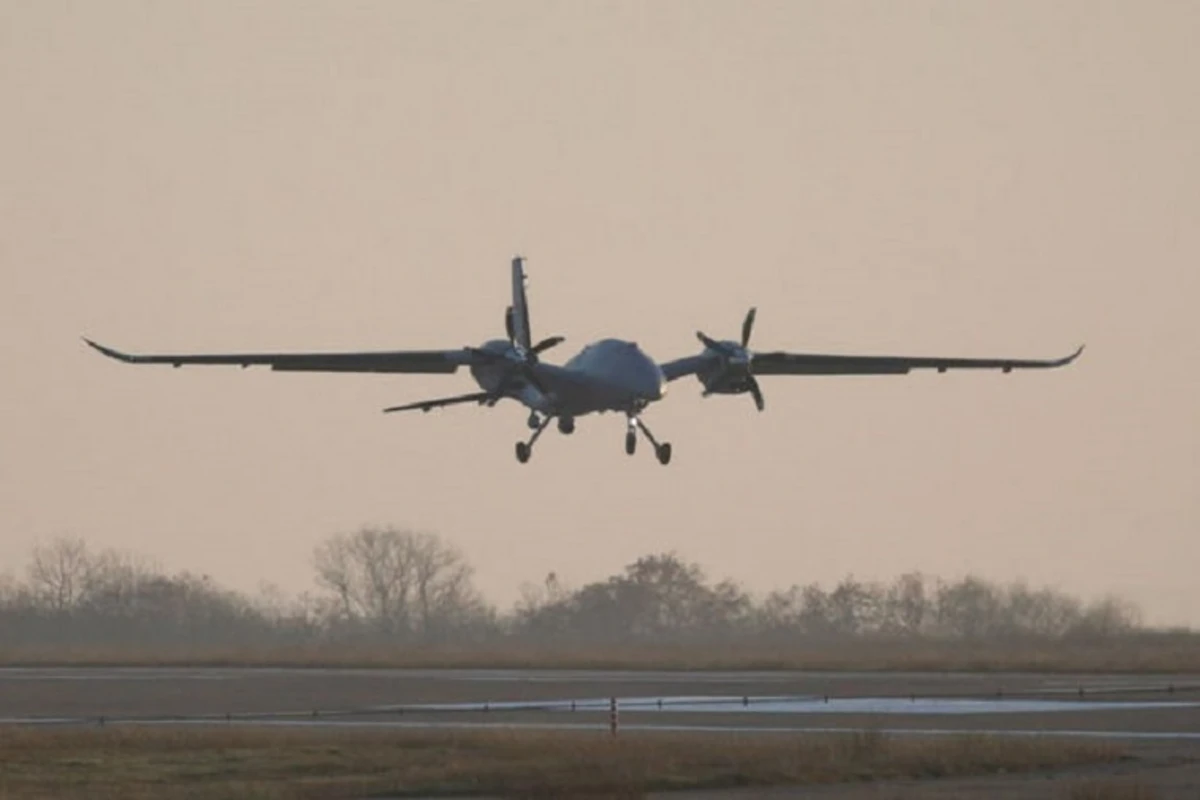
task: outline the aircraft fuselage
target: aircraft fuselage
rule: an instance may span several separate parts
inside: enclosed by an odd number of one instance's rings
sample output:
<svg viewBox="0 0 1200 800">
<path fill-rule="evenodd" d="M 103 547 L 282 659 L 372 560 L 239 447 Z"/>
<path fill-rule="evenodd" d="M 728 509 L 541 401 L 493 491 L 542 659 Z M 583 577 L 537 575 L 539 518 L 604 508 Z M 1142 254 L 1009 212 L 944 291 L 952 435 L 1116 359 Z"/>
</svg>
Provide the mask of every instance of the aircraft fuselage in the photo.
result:
<svg viewBox="0 0 1200 800">
<path fill-rule="evenodd" d="M 503 393 L 532 409 L 547 415 L 568 419 L 595 412 L 616 411 L 635 413 L 650 403 L 662 399 L 668 381 L 657 363 L 634 342 L 609 338 L 592 342 L 561 366 L 539 363 L 534 368 L 535 374 L 550 391 L 545 394 L 522 376 L 510 377 Z M 510 368 L 508 361 L 471 366 L 472 377 L 484 392 L 495 392 L 501 389 Z M 481 348 L 499 354 L 513 352 L 513 360 L 519 359 L 508 341 L 497 339 L 486 342 Z"/>
<path fill-rule="evenodd" d="M 576 391 L 567 391 L 562 399 L 565 410 L 573 416 L 600 411 L 639 411 L 651 402 L 661 400 L 666 392 L 667 380 L 659 365 L 634 342 L 609 338 L 589 344 L 564 364 L 563 369 L 588 376 L 591 389 L 580 388 Z M 594 387 L 603 387 L 597 392 Z"/>
</svg>

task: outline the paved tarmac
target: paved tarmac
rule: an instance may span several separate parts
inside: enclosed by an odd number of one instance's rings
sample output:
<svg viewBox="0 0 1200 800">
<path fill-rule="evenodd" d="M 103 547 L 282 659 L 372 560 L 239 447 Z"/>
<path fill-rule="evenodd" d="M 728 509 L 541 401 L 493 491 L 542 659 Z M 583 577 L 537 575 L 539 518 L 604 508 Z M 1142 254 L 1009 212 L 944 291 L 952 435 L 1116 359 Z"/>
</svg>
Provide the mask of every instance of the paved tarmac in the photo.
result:
<svg viewBox="0 0 1200 800">
<path fill-rule="evenodd" d="M 360 727 L 422 729 L 515 728 L 608 730 L 614 697 L 621 731 L 734 732 L 738 735 L 839 734 L 871 730 L 899 736 L 937 736 L 966 733 L 1103 739 L 1118 742 L 1130 758 L 1115 764 L 1024 775 L 935 780 L 881 781 L 866 787 L 854 783 L 827 786 L 713 791 L 664 796 L 678 800 L 778 800 L 811 796 L 845 800 L 866 796 L 938 800 L 949 798 L 1041 798 L 1051 800 L 1080 796 L 1121 796 L 1195 800 L 1200 790 L 1200 675 L 1077 675 L 1022 673 L 882 672 L 712 672 L 656 671 L 225 668 L 0 668 L 0 725 L 222 725 Z M 1129 794 L 1095 794 L 1087 782 L 1097 780 L 1126 783 Z"/>
<path fill-rule="evenodd" d="M 1021 673 L 995 674 L 939 672 L 688 672 L 660 671 L 231 668 L 0 668 L 0 722 L 27 724 L 191 723 L 385 726 L 411 728 L 481 727 L 608 728 L 611 698 L 617 698 L 619 726 L 626 730 L 717 730 L 767 733 L 878 730 L 895 734 L 932 735 L 967 732 L 1069 736 L 1200 743 L 1200 675 L 1076 675 Z"/>
</svg>

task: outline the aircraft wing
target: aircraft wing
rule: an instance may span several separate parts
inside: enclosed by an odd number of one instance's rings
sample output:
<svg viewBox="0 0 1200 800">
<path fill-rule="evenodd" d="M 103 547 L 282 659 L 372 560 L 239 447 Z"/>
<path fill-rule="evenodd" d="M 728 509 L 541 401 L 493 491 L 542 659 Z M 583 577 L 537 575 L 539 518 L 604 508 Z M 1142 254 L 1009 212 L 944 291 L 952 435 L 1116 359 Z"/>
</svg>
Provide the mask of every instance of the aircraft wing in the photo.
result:
<svg viewBox="0 0 1200 800">
<path fill-rule="evenodd" d="M 950 358 L 789 353 L 781 351 L 757 353 L 751 357 L 751 372 L 756 375 L 872 375 L 906 374 L 915 369 L 934 369 L 941 373 L 951 369 L 994 369 L 1006 372 L 1016 369 L 1054 368 L 1064 366 L 1075 360 L 1083 350 L 1082 346 L 1069 356 L 1051 360 Z M 672 380 L 696 373 L 707 363 L 718 360 L 720 356 L 709 353 L 679 359 L 659 365 L 667 379 Z"/>
<path fill-rule="evenodd" d="M 419 409 L 423 412 L 427 412 L 434 408 L 439 408 L 452 405 L 474 402 L 482 404 L 490 400 L 500 399 L 489 392 L 477 392 L 463 395 L 415 402 L 383 409 L 384 413 L 389 413 L 399 411 Z"/>
<path fill-rule="evenodd" d="M 706 363 L 717 360 L 718 356 L 708 355 L 694 355 L 659 364 L 660 368 L 669 382 L 678 378 L 694 374 Z"/>
<path fill-rule="evenodd" d="M 939 373 L 952 369 L 996 369 L 1007 373 L 1014 369 L 1041 369 L 1065 366 L 1075 360 L 1083 350 L 1083 346 L 1067 357 L 1052 360 L 988 359 L 887 356 L 867 356 L 787 353 L 779 351 L 753 354 L 750 367 L 755 375 L 860 375 L 905 374 L 915 369 L 936 369 Z"/>
<path fill-rule="evenodd" d="M 277 371 L 351 372 L 374 373 L 454 373 L 460 366 L 472 364 L 476 357 L 464 349 L 454 350 L 383 351 L 363 352 L 218 354 L 140 355 L 127 354 L 86 339 L 86 343 L 106 356 L 128 363 L 142 364 L 205 365 L 267 366 Z"/>
</svg>

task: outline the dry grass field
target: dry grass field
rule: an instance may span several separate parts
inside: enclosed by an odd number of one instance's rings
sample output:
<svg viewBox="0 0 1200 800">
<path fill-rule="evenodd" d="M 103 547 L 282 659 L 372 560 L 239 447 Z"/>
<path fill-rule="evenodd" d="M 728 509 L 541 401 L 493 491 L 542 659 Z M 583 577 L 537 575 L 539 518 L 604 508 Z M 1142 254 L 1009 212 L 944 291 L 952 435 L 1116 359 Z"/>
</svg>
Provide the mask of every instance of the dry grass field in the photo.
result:
<svg viewBox="0 0 1200 800">
<path fill-rule="evenodd" d="M 998 774 L 1117 762 L 1123 755 L 1113 744 L 1059 740 L 1038 741 L 971 736 L 897 740 L 873 733 L 816 738 L 701 734 L 622 734 L 614 739 L 606 733 L 474 732 L 469 733 L 262 728 L 111 727 L 88 729 L 0 729 L 0 797 L 43 798 L 342 798 L 378 796 L 637 797 L 658 790 L 791 785 Z"/>
</svg>

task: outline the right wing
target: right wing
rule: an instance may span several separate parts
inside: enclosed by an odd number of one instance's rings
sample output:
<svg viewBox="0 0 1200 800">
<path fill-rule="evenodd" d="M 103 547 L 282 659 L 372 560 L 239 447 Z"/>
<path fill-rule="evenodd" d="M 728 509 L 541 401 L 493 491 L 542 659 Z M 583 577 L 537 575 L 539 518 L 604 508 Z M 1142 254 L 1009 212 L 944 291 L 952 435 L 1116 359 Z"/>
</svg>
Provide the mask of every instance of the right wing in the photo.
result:
<svg viewBox="0 0 1200 800">
<path fill-rule="evenodd" d="M 250 354 L 135 355 L 123 353 L 84 338 L 87 344 L 108 357 L 135 364 L 207 365 L 267 366 L 276 371 L 352 372 L 375 373 L 454 373 L 460 366 L 473 364 L 480 359 L 465 349 L 451 350 L 349 352 L 318 353 Z"/>
</svg>

